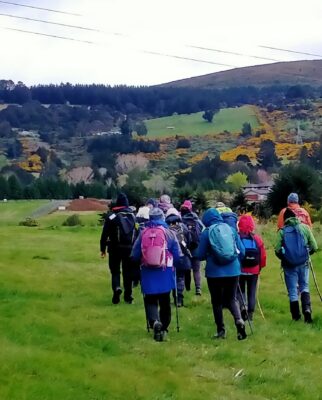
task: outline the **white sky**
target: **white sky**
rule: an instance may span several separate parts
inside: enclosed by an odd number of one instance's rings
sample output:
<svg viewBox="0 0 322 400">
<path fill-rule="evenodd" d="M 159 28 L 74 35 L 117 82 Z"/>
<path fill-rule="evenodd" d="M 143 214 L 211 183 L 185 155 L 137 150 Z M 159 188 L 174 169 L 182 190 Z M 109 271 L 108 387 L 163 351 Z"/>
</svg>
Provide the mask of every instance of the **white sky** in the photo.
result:
<svg viewBox="0 0 322 400">
<path fill-rule="evenodd" d="M 285 61 L 320 58 L 261 48 L 262 45 L 322 55 L 322 0 L 198 0 L 15 0 L 16 3 L 82 14 L 79 17 L 0 3 L 0 13 L 20 16 L 98 29 L 105 32 L 93 32 L 0 16 L 0 42 L 1 46 L 0 79 L 20 80 L 27 84 L 71 82 L 76 83 L 91 83 L 139 85 L 151 85 L 228 69 L 229 67 L 143 53 L 147 51 L 197 59 L 239 67 L 267 63 L 271 61 L 192 48 L 188 46 L 204 47 Z M 33 35 L 4 29 L 6 27 L 96 42 L 89 44 Z"/>
</svg>

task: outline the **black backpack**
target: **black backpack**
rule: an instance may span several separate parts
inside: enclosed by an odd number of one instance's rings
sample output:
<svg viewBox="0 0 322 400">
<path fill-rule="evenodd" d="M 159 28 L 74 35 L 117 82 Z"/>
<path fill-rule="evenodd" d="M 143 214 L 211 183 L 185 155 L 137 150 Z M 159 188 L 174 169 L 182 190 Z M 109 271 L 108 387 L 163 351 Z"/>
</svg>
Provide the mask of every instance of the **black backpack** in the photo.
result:
<svg viewBox="0 0 322 400">
<path fill-rule="evenodd" d="M 189 244 L 188 244 L 186 239 L 184 230 L 182 225 L 180 224 L 171 224 L 169 228 L 171 228 L 169 229 L 175 233 L 175 234 L 181 249 L 182 253 L 186 256 L 191 257 L 191 254 L 189 250 Z"/>
<path fill-rule="evenodd" d="M 188 230 L 189 234 L 189 241 L 188 239 L 189 246 L 189 250 L 194 250 L 198 247 L 200 239 L 201 232 L 201 228 L 197 218 L 189 217 L 183 217 L 183 222 L 186 226 Z"/>
<path fill-rule="evenodd" d="M 117 232 L 117 239 L 120 246 L 128 247 L 132 247 L 136 236 L 136 219 L 133 213 L 129 212 L 119 212 L 116 216 L 115 221 Z"/>
</svg>

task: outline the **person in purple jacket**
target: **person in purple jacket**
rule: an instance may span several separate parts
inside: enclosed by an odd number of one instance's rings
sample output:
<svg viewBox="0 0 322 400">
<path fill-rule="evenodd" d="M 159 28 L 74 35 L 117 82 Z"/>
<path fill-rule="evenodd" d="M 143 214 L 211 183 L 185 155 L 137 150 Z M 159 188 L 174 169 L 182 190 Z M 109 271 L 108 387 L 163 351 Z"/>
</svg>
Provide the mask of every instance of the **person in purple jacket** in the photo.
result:
<svg viewBox="0 0 322 400">
<path fill-rule="evenodd" d="M 241 268 L 239 258 L 243 258 L 245 253 L 245 249 L 236 231 L 227 224 L 225 224 L 219 212 L 214 208 L 210 208 L 203 214 L 202 221 L 206 228 L 201 235 L 199 245 L 196 252 L 196 257 L 201 260 L 206 260 L 206 267 L 205 272 L 210 293 L 214 317 L 217 328 L 217 333 L 213 337 L 218 339 L 226 337 L 226 331 L 223 316 L 223 308 L 225 303 L 232 315 L 237 329 L 237 336 L 238 340 L 242 340 L 246 338 L 245 324 L 241 316 L 239 304 L 237 298 L 237 292 L 239 277 L 241 273 Z M 214 252 L 209 237 L 209 229 L 216 224 L 223 224 L 227 226 L 223 227 L 226 231 L 229 227 L 228 233 L 232 234 L 235 248 L 237 253 L 232 260 L 224 264 L 220 263 L 218 258 Z"/>
<path fill-rule="evenodd" d="M 146 224 L 146 228 L 140 234 L 134 244 L 131 255 L 134 260 L 141 261 L 141 286 L 144 297 L 144 302 L 147 319 L 149 326 L 154 330 L 154 340 L 161 341 L 165 339 L 171 319 L 170 293 L 175 287 L 175 276 L 173 264 L 179 261 L 182 256 L 181 249 L 174 233 L 169 230 L 168 226 L 165 222 L 165 217 L 163 211 L 158 208 L 152 208 L 149 213 L 150 221 Z M 163 227 L 166 240 L 167 256 L 165 265 L 161 265 L 157 267 L 144 264 L 144 258 L 142 252 L 142 240 L 145 230 L 154 227 L 158 228 Z"/>
</svg>

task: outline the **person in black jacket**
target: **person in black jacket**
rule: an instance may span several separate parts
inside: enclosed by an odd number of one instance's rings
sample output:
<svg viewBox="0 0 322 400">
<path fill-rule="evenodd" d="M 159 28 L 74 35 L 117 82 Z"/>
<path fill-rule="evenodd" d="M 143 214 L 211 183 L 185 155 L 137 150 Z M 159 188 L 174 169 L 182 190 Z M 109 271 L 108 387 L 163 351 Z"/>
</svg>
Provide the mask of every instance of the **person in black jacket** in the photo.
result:
<svg viewBox="0 0 322 400">
<path fill-rule="evenodd" d="M 121 265 L 122 269 L 124 292 L 124 301 L 129 304 L 133 302 L 132 291 L 132 286 L 133 276 L 132 263 L 130 256 L 135 236 L 135 226 L 136 220 L 132 210 L 129 206 L 128 198 L 124 193 L 120 193 L 117 198 L 116 205 L 112 208 L 112 212 L 107 215 L 102 232 L 100 242 L 101 258 L 106 257 L 106 247 L 109 253 L 108 262 L 112 277 L 112 289 L 113 291 L 112 304 L 119 304 L 122 291 L 120 279 Z"/>
</svg>

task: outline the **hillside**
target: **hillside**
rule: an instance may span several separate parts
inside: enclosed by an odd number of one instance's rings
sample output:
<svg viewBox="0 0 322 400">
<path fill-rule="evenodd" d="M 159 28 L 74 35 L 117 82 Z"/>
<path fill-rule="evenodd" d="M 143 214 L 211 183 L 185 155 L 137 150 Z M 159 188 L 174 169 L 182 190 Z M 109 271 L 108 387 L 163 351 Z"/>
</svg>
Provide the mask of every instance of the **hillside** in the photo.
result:
<svg viewBox="0 0 322 400">
<path fill-rule="evenodd" d="M 218 89 L 229 87 L 254 86 L 289 85 L 294 85 L 299 84 L 303 85 L 322 86 L 322 60 L 302 60 L 304 61 L 285 62 L 281 62 L 234 69 L 194 77 L 171 82 L 161 85 L 163 87 L 184 87 Z"/>
</svg>

